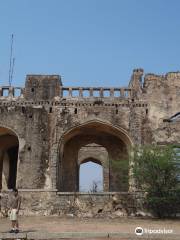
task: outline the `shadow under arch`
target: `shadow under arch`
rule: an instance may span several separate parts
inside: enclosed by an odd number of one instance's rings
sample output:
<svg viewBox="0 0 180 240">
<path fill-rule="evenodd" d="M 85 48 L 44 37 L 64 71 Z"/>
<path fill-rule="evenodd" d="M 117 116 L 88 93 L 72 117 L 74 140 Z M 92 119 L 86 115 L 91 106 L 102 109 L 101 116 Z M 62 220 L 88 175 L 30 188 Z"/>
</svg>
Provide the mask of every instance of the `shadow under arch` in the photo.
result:
<svg viewBox="0 0 180 240">
<path fill-rule="evenodd" d="M 134 145 L 126 130 L 120 127 L 118 127 L 104 121 L 94 120 L 83 123 L 71 128 L 64 133 L 60 139 L 59 144 L 59 157 L 57 175 L 57 186 L 59 191 L 67 192 L 71 192 L 78 191 L 78 152 L 81 147 L 93 143 L 98 144 L 104 147 L 107 151 L 110 157 L 109 160 L 111 164 L 114 160 L 123 162 L 123 158 L 126 154 L 126 162 L 128 158 L 129 147 L 130 148 Z M 111 168 L 109 171 L 109 191 L 128 191 L 128 182 L 125 184 L 120 180 L 119 188 L 117 187 L 118 183 L 115 183 L 117 179 L 115 179 L 117 174 L 114 173 Z M 123 179 L 123 172 L 117 173 L 122 176 L 119 178 Z M 130 173 L 126 171 L 127 176 Z"/>
<path fill-rule="evenodd" d="M 11 189 L 16 187 L 17 169 L 18 158 L 19 148 L 19 138 L 15 131 L 5 126 L 1 125 L 0 126 L 0 189 Z"/>
<path fill-rule="evenodd" d="M 59 146 L 70 138 L 74 135 L 76 134 L 84 128 L 82 127 L 90 127 L 95 126 L 95 128 L 99 128 L 98 127 L 102 128 L 102 127 L 106 129 L 106 131 L 110 133 L 115 135 L 116 136 L 121 138 L 127 145 L 132 147 L 134 145 L 133 142 L 130 137 L 127 131 L 121 127 L 119 126 L 112 125 L 111 123 L 105 121 L 97 120 L 89 120 L 91 121 L 87 121 L 74 127 L 72 127 L 65 132 L 60 139 L 59 144 Z"/>
<path fill-rule="evenodd" d="M 80 165 L 86 163 L 91 162 L 99 165 L 102 166 L 102 164 L 100 160 L 92 157 L 88 157 L 90 158 L 87 158 L 81 161 L 80 164 Z"/>
</svg>

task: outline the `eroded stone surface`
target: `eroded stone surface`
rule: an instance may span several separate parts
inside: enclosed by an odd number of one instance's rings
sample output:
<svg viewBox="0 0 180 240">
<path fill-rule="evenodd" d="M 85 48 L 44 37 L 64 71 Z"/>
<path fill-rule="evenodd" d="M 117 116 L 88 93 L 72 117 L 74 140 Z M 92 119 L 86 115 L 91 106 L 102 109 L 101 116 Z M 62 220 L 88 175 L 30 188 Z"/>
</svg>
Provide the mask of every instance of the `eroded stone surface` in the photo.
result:
<svg viewBox="0 0 180 240">
<path fill-rule="evenodd" d="M 0 179 L 0 188 L 4 190 L 15 187 L 22 189 L 37 189 L 34 193 L 22 193 L 25 197 L 24 202 L 32 204 L 40 210 L 41 194 L 46 201 L 44 211 L 51 211 L 51 206 L 54 210 L 57 202 L 59 202 L 56 192 L 79 192 L 79 165 L 92 159 L 103 166 L 104 191 L 126 192 L 134 190 L 132 175 L 120 167 L 117 172 L 112 163 L 119 161 L 123 164 L 129 164 L 128 160 L 129 150 L 135 144 L 168 144 L 173 143 L 179 146 L 180 138 L 180 90 L 180 72 L 175 72 L 164 75 L 146 74 L 143 79 L 143 69 L 134 69 L 128 88 L 111 88 L 63 87 L 60 76 L 52 75 L 27 75 L 25 88 L 0 87 L 0 144 Z M 39 190 L 47 190 L 45 197 Z M 31 213 L 33 205 L 31 205 L 28 209 Z M 15 93 L 19 90 L 19 96 Z M 102 197 L 104 203 L 106 197 Z"/>
</svg>

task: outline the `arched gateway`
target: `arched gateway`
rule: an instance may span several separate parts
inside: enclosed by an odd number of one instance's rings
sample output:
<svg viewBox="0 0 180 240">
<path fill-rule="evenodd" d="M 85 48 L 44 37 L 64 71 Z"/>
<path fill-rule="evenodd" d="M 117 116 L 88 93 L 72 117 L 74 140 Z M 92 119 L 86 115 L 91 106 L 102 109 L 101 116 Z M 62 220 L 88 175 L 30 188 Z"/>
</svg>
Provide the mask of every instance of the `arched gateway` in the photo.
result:
<svg viewBox="0 0 180 240">
<path fill-rule="evenodd" d="M 65 132 L 60 141 L 59 161 L 58 170 L 58 185 L 59 191 L 70 192 L 79 191 L 79 164 L 83 159 L 83 154 L 85 158 L 101 159 L 101 164 L 102 162 L 104 176 L 103 183 L 105 186 L 105 191 L 128 191 L 129 183 L 128 179 L 129 171 L 129 159 L 128 155 L 129 149 L 132 145 L 132 142 L 125 130 L 118 128 L 106 123 L 99 121 L 91 121 L 73 128 L 66 132 Z"/>
<path fill-rule="evenodd" d="M 11 189 L 16 187 L 17 166 L 18 158 L 19 141 L 17 135 L 11 130 L 7 128 L 3 127 L 0 126 L 0 189 Z"/>
</svg>

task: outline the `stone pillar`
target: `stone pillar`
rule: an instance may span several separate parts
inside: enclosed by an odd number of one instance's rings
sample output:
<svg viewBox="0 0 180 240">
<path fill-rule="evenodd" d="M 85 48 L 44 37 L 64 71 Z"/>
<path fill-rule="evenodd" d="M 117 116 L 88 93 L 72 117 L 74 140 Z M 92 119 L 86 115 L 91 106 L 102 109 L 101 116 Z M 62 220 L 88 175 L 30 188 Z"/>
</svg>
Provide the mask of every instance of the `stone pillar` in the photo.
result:
<svg viewBox="0 0 180 240">
<path fill-rule="evenodd" d="M 102 88 L 100 88 L 100 97 L 104 97 L 104 89 Z"/>
<path fill-rule="evenodd" d="M 93 88 L 91 88 L 89 89 L 90 97 L 93 97 Z"/>
<path fill-rule="evenodd" d="M 69 88 L 69 92 L 68 97 L 72 97 L 72 88 Z"/>
<path fill-rule="evenodd" d="M 20 98 L 24 98 L 24 90 L 25 92 L 24 88 L 21 88 L 21 91 Z"/>
<path fill-rule="evenodd" d="M 109 161 L 107 164 L 108 158 L 106 162 L 107 165 L 103 165 L 103 191 L 105 192 L 109 192 Z"/>
<path fill-rule="evenodd" d="M 64 97 L 63 96 L 63 89 L 64 88 L 60 87 L 60 98 Z"/>
<path fill-rule="evenodd" d="M 124 93 L 124 89 L 122 87 L 120 90 L 120 96 L 124 98 L 125 97 Z"/>
<path fill-rule="evenodd" d="M 112 87 L 110 90 L 110 97 L 114 97 L 114 89 Z"/>
<path fill-rule="evenodd" d="M 9 97 L 13 97 L 14 95 L 14 89 L 15 88 L 11 87 L 9 89 L 9 94 L 8 95 Z"/>
<path fill-rule="evenodd" d="M 129 98 L 133 97 L 132 96 L 132 91 L 133 90 L 129 89 Z"/>
<path fill-rule="evenodd" d="M 79 88 L 79 97 L 83 97 L 83 89 L 81 88 Z"/>
</svg>

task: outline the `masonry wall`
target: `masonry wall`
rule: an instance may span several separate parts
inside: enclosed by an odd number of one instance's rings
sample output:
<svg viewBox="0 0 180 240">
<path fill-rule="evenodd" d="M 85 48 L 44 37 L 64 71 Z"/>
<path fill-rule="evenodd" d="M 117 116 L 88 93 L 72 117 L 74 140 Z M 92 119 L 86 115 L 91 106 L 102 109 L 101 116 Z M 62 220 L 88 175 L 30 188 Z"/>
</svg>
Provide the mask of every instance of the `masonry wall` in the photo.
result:
<svg viewBox="0 0 180 240">
<path fill-rule="evenodd" d="M 19 150 L 17 172 L 17 184 L 18 188 L 39 188 L 44 187 L 45 183 L 45 176 L 48 163 L 48 117 L 46 111 L 43 107 L 38 107 L 38 108 L 30 106 L 1 106 L 0 108 L 1 112 L 0 117 L 0 126 L 11 130 L 17 135 L 19 142 Z"/>
<path fill-rule="evenodd" d="M 27 191 L 20 191 L 20 193 L 22 200 L 20 215 L 24 215 L 28 216 L 35 215 L 41 215 L 45 216 L 49 215 L 79 217 L 112 217 L 133 216 L 137 215 L 140 210 L 142 210 L 142 206 L 139 202 L 143 195 L 139 194 L 129 193 L 125 192 L 120 194 L 121 193 L 96 193 L 92 194 L 88 193 L 76 193 L 68 192 L 64 193 L 48 191 L 38 190 L 40 191 L 25 190 Z M 11 193 L 5 192 L 2 194 L 2 198 L 0 202 L 1 209 L 0 214 L 1 212 L 4 216 L 7 214 L 8 204 L 8 197 Z"/>
<path fill-rule="evenodd" d="M 100 143 L 107 148 L 109 152 L 108 159 L 121 158 L 123 152 L 128 153 L 129 148 L 136 144 L 153 144 L 174 143 L 178 145 L 180 141 L 180 121 L 166 121 L 179 111 L 180 107 L 180 73 L 169 73 L 164 76 L 159 76 L 152 74 L 148 74 L 143 78 L 143 69 L 134 70 L 134 71 L 128 88 L 123 89 L 103 88 L 96 89 L 90 88 L 74 88 L 81 95 L 73 97 L 73 87 L 63 87 L 58 76 L 46 76 L 36 75 L 28 76 L 26 82 L 26 88 L 22 89 L 19 98 L 13 95 L 14 89 L 9 87 L 9 96 L 2 96 L 0 98 L 0 127 L 9 128 L 18 136 L 19 142 L 19 149 L 17 175 L 17 187 L 24 189 L 52 189 L 62 191 L 75 191 L 78 189 L 77 150 L 86 143 Z M 109 190 L 116 191 L 128 191 L 128 186 L 131 190 L 131 183 L 130 175 L 127 183 L 121 186 L 115 179 L 117 174 L 113 173 L 109 180 Z M 83 139 L 83 132 L 91 137 L 91 140 Z M 93 90 L 99 91 L 99 97 L 93 97 Z M 104 96 L 102 91 L 109 91 L 109 97 Z M 89 97 L 83 95 L 84 90 L 90 93 Z M 118 97 L 113 95 L 116 90 L 121 94 Z M 64 96 L 63 91 L 68 91 L 68 95 Z M 71 172 L 72 177 L 69 180 L 68 176 Z M 0 94 L 2 95 L 3 88 L 0 88 Z M 69 148 L 73 151 L 68 150 L 70 143 L 73 145 Z M 94 130 L 94 138 L 91 136 Z"/>
<path fill-rule="evenodd" d="M 177 121 L 165 121 L 180 111 L 180 73 L 179 72 L 175 73 L 168 73 L 164 76 L 160 76 L 152 74 L 147 74 L 144 79 L 143 94 L 141 96 L 149 102 L 148 125 L 150 129 L 152 137 L 152 142 L 161 144 L 162 143 L 171 143 L 180 144 L 180 122 L 177 118 Z"/>
</svg>

